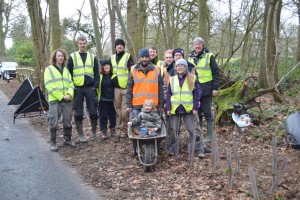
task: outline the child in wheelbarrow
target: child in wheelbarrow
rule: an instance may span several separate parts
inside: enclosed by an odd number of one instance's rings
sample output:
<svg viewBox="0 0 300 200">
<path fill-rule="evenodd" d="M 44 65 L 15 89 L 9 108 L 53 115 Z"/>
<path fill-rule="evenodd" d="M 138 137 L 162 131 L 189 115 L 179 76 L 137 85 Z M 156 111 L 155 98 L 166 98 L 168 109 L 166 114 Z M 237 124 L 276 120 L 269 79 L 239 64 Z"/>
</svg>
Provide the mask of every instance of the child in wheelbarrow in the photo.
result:
<svg viewBox="0 0 300 200">
<path fill-rule="evenodd" d="M 141 126 L 140 127 L 140 129 L 139 134 L 141 138 L 157 136 L 158 132 L 158 131 L 161 127 L 161 121 L 160 117 L 157 112 L 156 109 L 154 102 L 152 99 L 146 99 L 143 105 L 143 107 L 137 118 L 133 119 L 132 121 L 128 122 L 128 126 L 137 125 Z M 135 131 L 132 132 L 135 133 Z"/>
</svg>

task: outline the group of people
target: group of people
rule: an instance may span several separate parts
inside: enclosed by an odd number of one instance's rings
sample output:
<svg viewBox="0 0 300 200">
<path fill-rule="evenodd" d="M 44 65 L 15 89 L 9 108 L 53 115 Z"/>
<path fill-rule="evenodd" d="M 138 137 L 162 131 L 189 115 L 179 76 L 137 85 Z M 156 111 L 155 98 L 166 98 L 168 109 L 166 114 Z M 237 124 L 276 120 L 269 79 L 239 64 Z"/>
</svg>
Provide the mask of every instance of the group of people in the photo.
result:
<svg viewBox="0 0 300 200">
<path fill-rule="evenodd" d="M 193 41 L 194 50 L 190 54 L 188 59 L 184 59 L 185 54 L 182 48 L 169 49 L 164 53 L 164 62 L 158 58 L 158 52 L 155 47 L 139 49 L 138 61 L 135 65 L 130 54 L 125 52 L 125 42 L 121 39 L 116 39 L 115 44 L 116 53 L 108 60 L 101 60 L 101 68 L 95 55 L 87 51 L 87 40 L 85 36 L 80 36 L 77 40 L 79 50 L 72 53 L 67 62 L 67 56 L 64 50 L 60 49 L 54 51 L 50 60 L 50 65 L 46 69 L 44 74 L 45 88 L 48 93 L 49 109 L 49 122 L 51 137 L 51 151 L 57 151 L 56 138 L 56 129 L 60 116 L 62 120 L 64 137 L 64 145 L 74 146 L 71 140 L 72 132 L 71 117 L 73 105 L 75 110 L 75 125 L 79 140 L 82 144 L 89 141 L 84 135 L 82 122 L 85 100 L 90 120 L 92 140 L 96 139 L 97 122 L 99 118 L 101 135 L 102 139 L 106 139 L 110 136 L 114 141 L 118 141 L 122 138 L 126 138 L 128 126 L 138 126 L 139 137 L 156 136 L 160 131 L 161 119 L 158 113 L 166 112 L 166 124 L 168 132 L 168 145 L 170 154 L 174 154 L 177 148 L 175 140 L 179 133 L 182 118 L 191 140 L 196 135 L 198 140 L 196 148 L 196 153 L 200 158 L 204 158 L 204 153 L 209 152 L 209 148 L 205 148 L 201 135 L 201 129 L 203 125 L 203 115 L 207 123 L 207 134 L 204 143 L 211 143 L 213 131 L 212 97 L 217 95 L 219 76 L 219 69 L 214 56 L 205 46 L 204 40 L 200 37 L 196 37 Z M 134 143 L 133 153 L 136 154 Z"/>
</svg>

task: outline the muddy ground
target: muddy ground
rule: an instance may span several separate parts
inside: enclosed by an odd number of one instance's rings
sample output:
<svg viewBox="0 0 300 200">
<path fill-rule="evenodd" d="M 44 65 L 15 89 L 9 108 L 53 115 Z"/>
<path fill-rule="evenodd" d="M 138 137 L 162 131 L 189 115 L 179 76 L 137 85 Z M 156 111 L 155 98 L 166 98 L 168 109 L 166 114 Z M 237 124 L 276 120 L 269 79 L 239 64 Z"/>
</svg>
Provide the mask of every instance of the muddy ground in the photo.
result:
<svg viewBox="0 0 300 200">
<path fill-rule="evenodd" d="M 258 121 L 259 125 L 246 128 L 242 131 L 237 129 L 233 124 L 229 123 L 225 126 L 218 126 L 214 129 L 218 137 L 219 159 L 219 167 L 213 170 L 215 163 L 208 153 L 203 161 L 195 157 L 193 169 L 189 166 L 189 157 L 184 144 L 178 160 L 164 151 L 164 140 L 161 144 L 159 160 L 151 172 L 145 173 L 143 167 L 131 153 L 132 147 L 130 139 L 126 138 L 116 143 L 110 139 L 91 141 L 87 144 L 79 144 L 76 132 L 73 125 L 73 139 L 78 145 L 74 148 L 60 146 L 58 153 L 62 155 L 67 164 L 77 169 L 79 175 L 85 182 L 104 192 L 107 199 L 252 199 L 253 195 L 250 182 L 249 175 L 249 167 L 253 167 L 255 174 L 256 185 L 260 199 L 300 199 L 300 152 L 287 147 L 285 140 L 284 127 L 284 120 L 290 112 L 300 110 L 299 105 L 292 100 L 286 105 L 275 103 L 271 95 L 265 95 L 256 100 L 261 102 L 262 113 L 257 109 L 252 109 L 250 115 L 253 119 Z M 278 172 L 275 177 L 279 177 L 285 158 L 288 162 L 277 189 L 269 195 L 272 182 L 272 139 L 275 135 L 278 139 L 277 156 L 277 164 Z M 21 85 L 15 78 L 8 83 L 1 79 L 0 88 L 10 99 Z M 31 117 L 30 122 L 49 142 L 49 134 L 47 125 L 43 117 Z M 233 141 L 236 137 L 240 167 L 239 174 L 237 174 L 237 164 L 234 153 Z M 89 123 L 85 118 L 85 136 L 90 137 Z M 58 141 L 61 145 L 63 141 L 62 130 L 59 130 Z M 231 169 L 228 164 L 227 151 L 231 151 Z M 232 181 L 227 181 L 231 174 Z M 229 183 L 233 183 L 231 189 Z"/>
</svg>

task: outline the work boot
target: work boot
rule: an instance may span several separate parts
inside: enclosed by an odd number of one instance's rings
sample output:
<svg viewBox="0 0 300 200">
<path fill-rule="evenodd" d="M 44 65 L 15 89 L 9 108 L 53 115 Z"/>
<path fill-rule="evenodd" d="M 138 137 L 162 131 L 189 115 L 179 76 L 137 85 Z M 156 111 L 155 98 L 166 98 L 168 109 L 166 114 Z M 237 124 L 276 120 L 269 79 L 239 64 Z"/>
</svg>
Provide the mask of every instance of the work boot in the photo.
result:
<svg viewBox="0 0 300 200">
<path fill-rule="evenodd" d="M 205 139 L 205 143 L 210 143 L 212 141 L 213 131 L 213 122 L 207 122 L 207 134 Z"/>
<path fill-rule="evenodd" d="M 91 120 L 91 128 L 92 136 L 92 140 L 96 140 L 96 135 L 97 123 L 97 119 L 95 120 Z"/>
<path fill-rule="evenodd" d="M 111 137 L 114 142 L 118 142 L 119 141 L 119 137 L 116 132 L 115 128 L 110 128 L 110 133 Z"/>
<path fill-rule="evenodd" d="M 65 141 L 64 140 L 63 145 L 66 145 L 71 147 L 75 147 L 75 144 L 71 141 L 72 131 L 72 127 L 68 127 L 70 128 L 63 128 L 63 130 Z"/>
<path fill-rule="evenodd" d="M 204 147 L 204 153 L 211 153 L 211 148 L 209 147 Z"/>
<path fill-rule="evenodd" d="M 107 129 L 107 128 L 103 129 L 101 131 L 101 136 L 103 140 L 107 139 L 108 138 Z"/>
<path fill-rule="evenodd" d="M 83 128 L 82 121 L 78 120 L 75 120 L 75 126 L 78 134 L 79 142 L 82 143 L 86 143 L 88 142 L 87 138 L 84 137 L 83 132 Z"/>
<path fill-rule="evenodd" d="M 56 145 L 56 129 L 54 128 L 50 128 L 50 141 L 51 145 L 50 150 L 54 152 L 57 152 L 58 150 L 57 146 Z"/>
</svg>

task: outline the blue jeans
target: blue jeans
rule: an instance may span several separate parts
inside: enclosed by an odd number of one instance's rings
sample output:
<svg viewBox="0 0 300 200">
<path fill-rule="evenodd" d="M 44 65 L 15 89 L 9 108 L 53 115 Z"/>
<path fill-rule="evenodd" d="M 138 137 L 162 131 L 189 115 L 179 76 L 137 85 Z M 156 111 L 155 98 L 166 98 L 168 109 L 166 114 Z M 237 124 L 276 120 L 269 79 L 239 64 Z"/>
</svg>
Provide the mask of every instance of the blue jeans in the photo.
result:
<svg viewBox="0 0 300 200">
<path fill-rule="evenodd" d="M 150 131 L 146 128 L 141 128 L 140 131 L 140 137 L 144 138 L 148 133 Z M 153 131 L 152 130 L 152 134 L 151 132 L 152 136 L 157 136 L 157 132 Z"/>
</svg>

